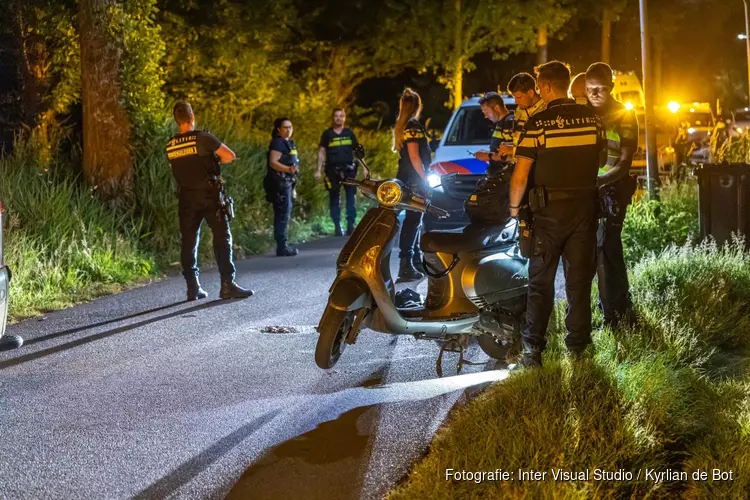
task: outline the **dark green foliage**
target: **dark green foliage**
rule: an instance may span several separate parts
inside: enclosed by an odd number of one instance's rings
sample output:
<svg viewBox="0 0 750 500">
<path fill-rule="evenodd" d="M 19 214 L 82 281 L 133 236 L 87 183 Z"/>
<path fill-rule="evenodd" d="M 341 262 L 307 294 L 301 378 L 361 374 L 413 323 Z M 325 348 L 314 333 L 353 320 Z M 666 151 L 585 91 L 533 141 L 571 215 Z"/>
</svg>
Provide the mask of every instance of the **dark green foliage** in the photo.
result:
<svg viewBox="0 0 750 500">
<path fill-rule="evenodd" d="M 699 234 L 698 217 L 698 192 L 696 183 L 690 182 L 665 187 L 661 192 L 661 202 L 640 198 L 627 208 L 627 216 L 624 222 L 622 237 L 626 263 L 633 265 L 651 252 L 658 252 L 670 245 L 682 245 L 689 241 L 695 241 Z"/>
</svg>

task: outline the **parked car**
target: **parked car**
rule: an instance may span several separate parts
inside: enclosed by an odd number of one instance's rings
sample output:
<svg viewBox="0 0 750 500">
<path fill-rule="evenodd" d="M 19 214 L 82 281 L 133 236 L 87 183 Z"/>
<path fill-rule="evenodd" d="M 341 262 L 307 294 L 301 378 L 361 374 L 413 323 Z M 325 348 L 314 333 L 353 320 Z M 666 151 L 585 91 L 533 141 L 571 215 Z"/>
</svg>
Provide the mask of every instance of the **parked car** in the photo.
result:
<svg viewBox="0 0 750 500">
<path fill-rule="evenodd" d="M 478 181 L 486 176 L 488 164 L 473 157 L 473 153 L 480 150 L 488 150 L 494 124 L 485 118 L 480 108 L 479 101 L 478 95 L 463 102 L 452 116 L 439 143 L 434 145 L 435 155 L 427 178 L 433 189 L 432 204 L 450 212 L 450 217 L 441 219 L 425 214 L 425 230 L 458 228 L 466 225 L 469 221 L 464 209 L 464 203 L 475 189 Z M 510 111 L 514 110 L 516 106 L 513 97 L 503 94 L 503 100 Z"/>
<path fill-rule="evenodd" d="M 7 350 L 16 348 L 21 346 L 23 342 L 20 336 L 14 335 L 5 335 L 7 320 L 9 292 L 9 285 L 11 278 L 11 273 L 10 268 L 5 265 L 4 258 L 4 248 L 3 235 L 4 231 L 2 202 L 0 200 L 0 350 Z"/>
</svg>

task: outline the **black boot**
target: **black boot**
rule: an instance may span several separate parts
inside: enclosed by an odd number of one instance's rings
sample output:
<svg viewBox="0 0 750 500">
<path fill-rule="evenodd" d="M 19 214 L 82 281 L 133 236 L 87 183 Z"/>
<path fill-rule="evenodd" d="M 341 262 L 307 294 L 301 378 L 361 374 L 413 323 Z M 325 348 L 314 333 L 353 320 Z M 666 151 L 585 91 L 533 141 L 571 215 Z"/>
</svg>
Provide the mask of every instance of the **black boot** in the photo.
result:
<svg viewBox="0 0 750 500">
<path fill-rule="evenodd" d="M 509 371 L 514 372 L 526 369 L 540 368 L 542 365 L 541 349 L 531 346 L 525 342 L 523 344 L 523 350 L 516 363 L 509 365 Z"/>
<path fill-rule="evenodd" d="M 192 278 L 186 278 L 187 288 L 187 301 L 193 301 L 203 299 L 208 297 L 208 293 L 202 289 L 198 280 L 197 276 Z"/>
<path fill-rule="evenodd" d="M 220 295 L 220 299 L 237 299 L 246 298 L 254 295 L 254 291 L 250 289 L 245 289 L 236 284 L 234 281 L 223 281 L 221 286 Z"/>
<path fill-rule="evenodd" d="M 411 257 L 400 258 L 400 265 L 397 282 L 398 283 L 416 281 L 421 279 L 425 276 L 415 269 Z"/>
<path fill-rule="evenodd" d="M 343 236 L 343 230 L 341 225 L 340 222 L 334 222 L 335 232 L 335 236 Z"/>
<path fill-rule="evenodd" d="M 284 245 L 282 246 L 277 247 L 276 255 L 281 257 L 282 256 L 295 256 L 299 253 L 297 248 Z"/>
<path fill-rule="evenodd" d="M 348 223 L 347 225 L 347 229 L 346 234 L 348 235 L 352 235 L 355 229 L 355 224 L 353 223 Z"/>
</svg>

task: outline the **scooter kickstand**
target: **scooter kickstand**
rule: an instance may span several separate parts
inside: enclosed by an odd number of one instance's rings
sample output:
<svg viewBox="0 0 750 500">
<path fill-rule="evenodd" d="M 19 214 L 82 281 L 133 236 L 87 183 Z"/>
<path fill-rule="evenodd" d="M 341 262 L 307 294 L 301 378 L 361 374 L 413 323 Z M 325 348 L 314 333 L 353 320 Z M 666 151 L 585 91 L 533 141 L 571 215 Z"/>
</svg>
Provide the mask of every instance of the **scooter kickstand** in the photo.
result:
<svg viewBox="0 0 750 500">
<path fill-rule="evenodd" d="M 452 339 L 442 343 L 436 363 L 436 371 L 439 378 L 442 378 L 443 374 L 442 369 L 442 358 L 444 352 L 459 352 L 459 360 L 456 366 L 457 370 L 457 375 L 460 374 L 464 361 L 464 348 L 456 339 Z M 457 351 L 453 346 L 458 347 Z"/>
</svg>

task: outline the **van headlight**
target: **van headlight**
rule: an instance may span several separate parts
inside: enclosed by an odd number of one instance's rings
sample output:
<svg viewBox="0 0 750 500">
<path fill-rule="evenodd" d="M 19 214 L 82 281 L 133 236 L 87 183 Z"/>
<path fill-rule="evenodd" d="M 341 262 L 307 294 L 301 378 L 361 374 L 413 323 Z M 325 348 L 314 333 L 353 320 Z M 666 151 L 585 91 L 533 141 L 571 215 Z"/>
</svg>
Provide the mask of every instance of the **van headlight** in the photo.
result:
<svg viewBox="0 0 750 500">
<path fill-rule="evenodd" d="M 442 180 L 440 175 L 434 173 L 430 173 L 427 177 L 427 179 L 428 183 L 431 188 L 434 188 L 441 185 Z"/>
<path fill-rule="evenodd" d="M 377 198 L 380 203 L 388 207 L 392 207 L 401 202 L 403 194 L 401 187 L 397 182 L 391 181 L 385 181 L 377 188 Z"/>
</svg>

